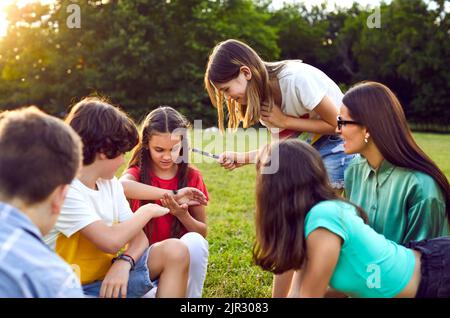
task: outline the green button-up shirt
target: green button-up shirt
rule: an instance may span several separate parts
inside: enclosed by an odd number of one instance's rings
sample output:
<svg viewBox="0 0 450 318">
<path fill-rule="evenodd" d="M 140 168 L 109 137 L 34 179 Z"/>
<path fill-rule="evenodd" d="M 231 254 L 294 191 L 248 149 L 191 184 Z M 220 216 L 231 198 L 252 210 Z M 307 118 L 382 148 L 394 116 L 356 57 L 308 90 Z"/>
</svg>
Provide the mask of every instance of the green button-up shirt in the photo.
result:
<svg viewBox="0 0 450 318">
<path fill-rule="evenodd" d="M 445 212 L 445 201 L 441 190 L 433 178 L 426 174 L 416 171 L 395 166 L 385 159 L 377 170 L 373 169 L 363 157 L 354 159 L 345 172 L 345 195 L 352 202 L 360 206 L 367 212 L 370 226 L 390 240 L 402 244 L 412 241 L 448 235 L 449 231 L 448 223 Z"/>
</svg>

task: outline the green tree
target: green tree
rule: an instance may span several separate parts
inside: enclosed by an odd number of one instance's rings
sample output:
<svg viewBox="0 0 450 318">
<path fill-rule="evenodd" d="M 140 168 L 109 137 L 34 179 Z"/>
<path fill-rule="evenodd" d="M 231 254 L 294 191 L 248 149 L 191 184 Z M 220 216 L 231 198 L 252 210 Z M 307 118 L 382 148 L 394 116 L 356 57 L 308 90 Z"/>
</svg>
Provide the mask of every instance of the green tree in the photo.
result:
<svg viewBox="0 0 450 318">
<path fill-rule="evenodd" d="M 176 107 L 191 119 L 203 119 L 206 125 L 216 124 L 216 116 L 203 87 L 203 77 L 209 52 L 219 42 L 229 38 L 242 40 L 252 46 L 265 60 L 300 59 L 321 69 L 345 89 L 360 80 L 377 80 L 391 87 L 401 99 L 409 119 L 418 122 L 436 122 L 446 125 L 450 122 L 449 94 L 450 82 L 448 67 L 450 60 L 449 21 L 445 6 L 446 1 L 394 0 L 389 4 L 380 4 L 381 28 L 368 28 L 367 19 L 375 9 L 355 4 L 350 8 L 338 8 L 329 13 L 323 5 L 309 8 L 302 4 L 286 5 L 277 11 L 270 11 L 270 0 L 140 0 L 80 1 L 81 15 L 81 28 L 69 28 L 66 22 L 69 15 L 66 8 L 74 2 L 67 0 L 58 0 L 54 6 L 45 6 L 35 3 L 20 8 L 12 4 L 8 10 L 11 23 L 7 36 L 0 39 L 0 104 L 2 109 L 12 108 L 27 104 L 36 104 L 51 113 L 63 115 L 69 105 L 84 96 L 94 93 L 106 95 L 138 119 L 154 107 L 165 104 Z"/>
<path fill-rule="evenodd" d="M 418 0 L 395 0 L 388 4 L 380 4 L 381 28 L 368 28 L 367 19 L 374 11 L 370 9 L 363 10 L 359 15 L 348 15 L 341 32 L 339 40 L 340 46 L 349 49 L 340 53 L 346 55 L 345 60 L 352 61 L 352 82 L 363 80 L 376 80 L 384 83 L 394 90 L 401 100 L 409 119 L 420 122 L 436 121 L 447 126 L 450 121 L 450 115 L 448 105 L 450 97 L 448 93 L 450 82 L 447 70 L 449 63 L 448 18 L 442 5 L 436 10 L 430 10 L 425 2 Z"/>
<path fill-rule="evenodd" d="M 3 90 L 16 95 L 6 94 L 0 104 L 14 107 L 27 103 L 35 103 L 53 113 L 64 113 L 69 105 L 83 96 L 95 92 L 109 97 L 139 119 L 152 108 L 163 104 L 175 106 L 191 119 L 202 118 L 209 124 L 215 123 L 215 111 L 211 106 L 203 87 L 203 76 L 209 52 L 217 42 L 232 37 L 241 39 L 251 44 L 266 56 L 272 57 L 278 54 L 275 31 L 265 24 L 270 16 L 267 10 L 267 3 L 256 4 L 248 0 L 222 1 L 192 0 L 174 0 L 170 1 L 150 0 L 123 1 L 117 0 L 106 2 L 90 1 L 80 2 L 81 12 L 81 29 L 69 29 L 66 22 L 68 16 L 67 7 L 72 1 L 60 0 L 54 7 L 34 5 L 12 10 L 9 18 L 15 23 L 24 20 L 29 13 L 39 22 L 43 16 L 46 21 L 38 26 L 31 21 L 20 27 L 21 41 L 17 41 L 17 34 L 11 28 L 7 37 L 1 41 L 1 52 L 7 52 L 1 60 Z M 16 62 L 12 42 L 22 54 L 20 63 Z M 34 73 L 29 72 L 35 68 L 36 76 L 29 80 Z M 26 76 L 25 82 L 20 81 Z"/>
</svg>

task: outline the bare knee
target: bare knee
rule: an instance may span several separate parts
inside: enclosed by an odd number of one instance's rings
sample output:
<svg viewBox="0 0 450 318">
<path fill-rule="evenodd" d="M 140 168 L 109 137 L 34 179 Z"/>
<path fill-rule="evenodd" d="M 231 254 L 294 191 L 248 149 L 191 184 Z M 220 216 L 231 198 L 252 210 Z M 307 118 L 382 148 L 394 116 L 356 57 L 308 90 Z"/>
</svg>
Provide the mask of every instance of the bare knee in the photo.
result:
<svg viewBox="0 0 450 318">
<path fill-rule="evenodd" d="M 171 263 L 180 264 L 178 265 L 183 266 L 189 267 L 189 259 L 190 259 L 188 247 L 183 242 L 178 239 L 167 239 L 162 243 L 162 247 L 164 252 L 165 258 L 167 262 Z"/>
</svg>

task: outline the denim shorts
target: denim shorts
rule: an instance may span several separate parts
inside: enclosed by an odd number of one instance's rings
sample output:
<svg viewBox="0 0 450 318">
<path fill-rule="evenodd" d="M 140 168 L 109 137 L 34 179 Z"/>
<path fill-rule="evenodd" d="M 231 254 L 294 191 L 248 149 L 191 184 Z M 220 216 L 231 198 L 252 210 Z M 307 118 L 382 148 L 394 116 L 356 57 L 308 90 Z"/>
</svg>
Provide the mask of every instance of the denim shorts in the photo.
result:
<svg viewBox="0 0 450 318">
<path fill-rule="evenodd" d="M 336 189 L 342 189 L 344 186 L 344 171 L 355 156 L 356 155 L 349 155 L 344 152 L 343 139 L 338 135 L 324 135 L 312 145 L 317 150 L 318 150 L 321 156 L 328 174 L 329 179 L 332 187 Z"/>
<path fill-rule="evenodd" d="M 136 298 L 141 297 L 151 290 L 153 287 L 157 286 L 158 280 L 151 281 L 150 276 L 150 272 L 148 268 L 147 262 L 152 246 L 150 246 L 137 261 L 134 269 L 130 271 L 129 279 L 127 289 L 127 298 Z M 94 297 L 98 297 L 101 289 L 102 281 L 95 281 L 95 282 L 88 284 L 82 286 L 85 295 Z"/>
<path fill-rule="evenodd" d="M 421 278 L 418 289 L 416 294 L 416 298 L 450 298 L 450 237 L 441 237 L 437 238 L 418 241 L 414 241 L 407 244 L 406 247 L 418 250 L 421 254 Z"/>
</svg>

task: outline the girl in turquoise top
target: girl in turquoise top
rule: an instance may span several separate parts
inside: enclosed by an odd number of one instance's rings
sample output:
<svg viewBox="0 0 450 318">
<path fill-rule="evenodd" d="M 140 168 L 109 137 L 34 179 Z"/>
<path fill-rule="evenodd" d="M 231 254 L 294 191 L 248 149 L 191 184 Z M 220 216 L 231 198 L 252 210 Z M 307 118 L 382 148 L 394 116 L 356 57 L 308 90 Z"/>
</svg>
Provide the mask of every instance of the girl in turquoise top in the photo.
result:
<svg viewBox="0 0 450 318">
<path fill-rule="evenodd" d="M 349 200 L 365 209 L 368 213 L 369 225 L 389 239 L 401 244 L 447 235 L 450 201 L 450 188 L 447 178 L 437 166 L 419 147 L 413 138 L 400 103 L 394 94 L 388 87 L 376 82 L 364 82 L 355 86 L 345 94 L 338 118 L 338 130 L 344 140 L 344 151 L 349 154 L 361 153 L 361 157 L 353 161 L 345 172 L 345 194 Z"/>
<path fill-rule="evenodd" d="M 256 264 L 276 274 L 280 274 L 290 270 L 296 270 L 289 293 L 289 297 L 319 297 L 335 295 L 335 291 L 327 290 L 329 286 L 344 295 L 355 297 L 450 297 L 450 267 L 446 265 L 450 262 L 450 237 L 443 237 L 414 243 L 408 248 L 387 239 L 382 235 L 377 233 L 366 224 L 366 215 L 363 210 L 337 195 L 330 186 L 324 165 L 318 152 L 311 146 L 301 141 L 290 139 L 265 147 L 257 158 L 256 206 L 256 241 L 253 252 Z M 275 162 L 279 165 L 276 173 L 267 173 L 266 167 L 272 167 Z"/>
</svg>

